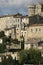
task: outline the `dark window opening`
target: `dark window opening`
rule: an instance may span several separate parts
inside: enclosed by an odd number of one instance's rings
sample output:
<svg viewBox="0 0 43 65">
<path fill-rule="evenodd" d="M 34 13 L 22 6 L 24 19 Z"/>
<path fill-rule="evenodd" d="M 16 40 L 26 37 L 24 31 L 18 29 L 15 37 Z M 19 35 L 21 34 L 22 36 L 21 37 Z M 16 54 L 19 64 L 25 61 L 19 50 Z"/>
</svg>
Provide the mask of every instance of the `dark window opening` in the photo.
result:
<svg viewBox="0 0 43 65">
<path fill-rule="evenodd" d="M 18 26 L 19 28 L 19 23 Z"/>
<path fill-rule="evenodd" d="M 43 10 L 43 4 L 42 6 L 42 12 Z"/>
<path fill-rule="evenodd" d="M 36 31 L 37 33 L 37 29 L 36 27 Z"/>
<path fill-rule="evenodd" d="M 31 33 L 33 30 L 34 29 L 31 29 Z"/>
<path fill-rule="evenodd" d="M 41 31 L 40 27 L 39 30 L 40 31 Z"/>
<path fill-rule="evenodd" d="M 18 21 L 19 23 L 19 18 Z"/>
</svg>

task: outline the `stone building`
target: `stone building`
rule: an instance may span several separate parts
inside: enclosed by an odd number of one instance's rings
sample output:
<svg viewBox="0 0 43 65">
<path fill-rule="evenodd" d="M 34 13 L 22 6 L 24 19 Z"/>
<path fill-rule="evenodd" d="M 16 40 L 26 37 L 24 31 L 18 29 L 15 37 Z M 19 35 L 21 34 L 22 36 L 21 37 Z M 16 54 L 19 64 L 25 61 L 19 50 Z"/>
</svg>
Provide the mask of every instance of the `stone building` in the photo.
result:
<svg viewBox="0 0 43 65">
<path fill-rule="evenodd" d="M 16 37 L 19 41 L 20 39 L 21 34 L 20 36 L 21 33 L 21 28 L 22 18 L 22 14 L 17 13 L 17 14 L 13 16 L 14 23 L 16 27 Z"/>
<path fill-rule="evenodd" d="M 35 14 L 35 5 L 32 5 L 28 6 L 28 16 L 34 16 Z"/>
<path fill-rule="evenodd" d="M 34 5 L 35 4 L 33 4 L 28 7 L 28 10 L 29 14 L 27 15 L 32 16 L 33 16 L 38 14 L 42 16 L 43 16 L 43 2 L 40 2 Z"/>
<path fill-rule="evenodd" d="M 35 4 L 33 4 L 28 7 L 28 11 L 29 21 L 29 27 L 27 29 L 28 34 L 27 35 L 27 43 L 25 43 L 25 49 L 28 48 L 28 49 L 31 48 L 31 43 L 33 47 L 37 48 L 37 45 L 38 42 L 40 42 L 40 40 L 43 41 L 43 2 L 40 3 L 40 2 L 34 5 Z M 39 46 L 38 48 L 41 49 L 42 49 L 42 46 Z M 34 43 L 35 43 L 35 44 L 34 45 Z"/>
<path fill-rule="evenodd" d="M 0 16 L 0 32 L 3 31 L 5 32 L 5 36 L 6 34 L 7 36 L 11 34 L 12 32 L 12 36 L 14 39 L 14 31 L 16 34 L 16 38 L 20 40 L 20 36 L 21 26 L 21 14 L 17 13 L 19 14 L 14 15 L 10 15 Z"/>
<path fill-rule="evenodd" d="M 29 19 L 29 25 L 27 29 L 27 43 L 25 43 L 25 47 L 24 45 L 25 49 L 28 49 L 32 47 L 38 49 L 40 49 L 40 51 L 43 47 L 42 43 L 43 45 L 43 17 L 39 15 L 33 15 L 35 16 L 30 16 Z"/>
</svg>

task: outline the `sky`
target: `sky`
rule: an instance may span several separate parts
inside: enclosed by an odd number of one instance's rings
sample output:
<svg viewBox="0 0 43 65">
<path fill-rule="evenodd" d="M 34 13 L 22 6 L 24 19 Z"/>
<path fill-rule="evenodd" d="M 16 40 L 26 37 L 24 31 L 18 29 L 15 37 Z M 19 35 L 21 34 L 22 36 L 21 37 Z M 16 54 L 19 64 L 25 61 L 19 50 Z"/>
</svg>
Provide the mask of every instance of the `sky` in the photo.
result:
<svg viewBox="0 0 43 65">
<path fill-rule="evenodd" d="M 42 2 L 43 0 L 0 0 L 0 16 L 3 15 L 13 14 L 20 13 L 24 15 L 27 15 L 28 13 L 27 5 L 28 6 L 31 4 L 35 4 L 39 2 Z"/>
</svg>

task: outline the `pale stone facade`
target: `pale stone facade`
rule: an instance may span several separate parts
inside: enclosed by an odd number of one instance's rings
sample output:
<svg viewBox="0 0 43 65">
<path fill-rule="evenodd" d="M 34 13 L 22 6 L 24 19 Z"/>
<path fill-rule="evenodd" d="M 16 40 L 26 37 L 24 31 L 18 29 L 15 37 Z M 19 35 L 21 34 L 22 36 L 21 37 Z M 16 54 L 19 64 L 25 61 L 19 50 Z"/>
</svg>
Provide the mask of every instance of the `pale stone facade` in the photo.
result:
<svg viewBox="0 0 43 65">
<path fill-rule="evenodd" d="M 28 39 L 31 38 L 38 38 L 43 39 L 43 24 L 34 24 L 30 26 L 29 25 L 28 32 Z"/>
<path fill-rule="evenodd" d="M 31 44 L 27 43 L 24 44 L 24 49 L 27 50 L 29 50 L 31 48 Z"/>
<path fill-rule="evenodd" d="M 1 16 L 0 19 L 0 31 L 4 31 L 6 36 L 9 36 L 11 33 L 13 38 L 14 38 L 14 31 L 16 31 L 16 38 L 20 40 L 21 27 L 21 17 L 19 16 L 17 16 L 18 14 L 15 16 L 16 15 L 11 15 Z M 15 30 L 14 28 L 15 26 Z M 9 29 L 10 27 L 10 31 Z M 12 29 L 12 27 L 13 27 L 13 28 Z M 7 30 L 6 31 L 6 29 L 7 29 Z"/>
<path fill-rule="evenodd" d="M 42 7 L 41 9 L 42 6 L 39 2 L 37 5 L 36 3 L 35 14 L 41 14 L 43 12 L 41 11 Z"/>
<path fill-rule="evenodd" d="M 30 5 L 28 8 L 28 15 L 30 16 L 34 16 L 35 14 L 35 5 Z"/>
<path fill-rule="evenodd" d="M 28 10 L 29 14 L 27 15 L 32 16 L 33 16 L 37 14 L 41 15 L 42 17 L 43 15 L 43 1 L 42 3 L 38 3 L 35 5 L 30 5 L 28 8 Z"/>
<path fill-rule="evenodd" d="M 0 31 L 6 29 L 4 28 L 8 28 L 12 27 L 12 26 L 14 22 L 12 22 L 12 16 L 6 16 L 8 15 L 0 17 Z"/>
<path fill-rule="evenodd" d="M 8 18 L 4 17 L 6 18 L 0 18 L 0 31 L 5 29 L 6 27 L 6 19 Z"/>
<path fill-rule="evenodd" d="M 16 35 L 15 33 L 16 38 L 20 41 L 21 31 L 22 28 L 24 28 L 23 22 L 26 26 L 27 29 L 27 24 L 29 24 L 29 17 L 27 16 L 22 16 L 22 15 L 18 13 L 19 14 L 14 15 L 10 15 L 2 16 L 0 18 L 0 31 L 4 31 L 6 36 L 9 36 L 11 33 L 12 38 L 14 38 L 14 32 L 15 30 Z M 9 28 L 10 28 L 10 29 L 9 30 Z M 15 28 L 16 29 L 14 29 L 14 28 Z M 6 29 L 7 29 L 7 30 L 6 31 Z"/>
<path fill-rule="evenodd" d="M 34 25 L 30 25 L 27 30 L 28 34 L 27 35 L 27 43 L 24 44 L 24 49 L 28 49 L 29 50 L 32 46 L 32 48 L 42 50 L 43 48 L 43 44 L 42 46 L 43 42 L 43 24 L 32 24 Z M 39 41 L 41 45 L 38 45 Z M 41 43 L 41 41 L 42 41 L 42 42 Z"/>
<path fill-rule="evenodd" d="M 22 18 L 22 23 L 29 24 L 29 18 L 30 17 L 26 16 Z"/>
<path fill-rule="evenodd" d="M 28 37 L 28 33 L 27 30 L 21 30 L 21 37 L 23 35 L 25 42 L 27 42 L 27 38 L 28 38 L 27 35 Z"/>
</svg>

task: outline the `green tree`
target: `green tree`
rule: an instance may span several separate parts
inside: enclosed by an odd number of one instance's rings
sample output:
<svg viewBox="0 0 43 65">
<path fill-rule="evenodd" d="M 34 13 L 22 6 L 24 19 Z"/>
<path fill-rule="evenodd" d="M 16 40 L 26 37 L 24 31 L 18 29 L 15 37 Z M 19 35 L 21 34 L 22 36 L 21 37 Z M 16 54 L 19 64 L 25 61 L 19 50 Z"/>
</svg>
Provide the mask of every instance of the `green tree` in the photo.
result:
<svg viewBox="0 0 43 65">
<path fill-rule="evenodd" d="M 43 64 L 43 57 L 41 57 L 40 63 Z"/>
<path fill-rule="evenodd" d="M 1 65 L 2 64 L 3 65 L 7 65 L 7 60 L 5 55 L 2 59 Z"/>
<path fill-rule="evenodd" d="M 9 55 L 7 61 L 7 65 L 13 65 L 12 59 L 11 55 Z"/>
<path fill-rule="evenodd" d="M 0 53 L 4 53 L 5 52 L 6 46 L 4 44 L 0 44 Z"/>
<path fill-rule="evenodd" d="M 1 31 L 0 34 L 0 38 L 5 36 L 4 31 Z"/>
<path fill-rule="evenodd" d="M 3 43 L 6 45 L 9 45 L 10 47 L 11 43 L 12 40 L 10 36 L 8 37 L 4 36 L 6 37 L 1 38 L 3 39 Z"/>
<path fill-rule="evenodd" d="M 27 51 L 25 50 L 21 50 L 19 53 L 19 63 L 21 64 L 25 63 L 23 62 L 26 61 L 27 57 Z"/>
<path fill-rule="evenodd" d="M 38 64 L 39 64 L 39 63 L 41 59 L 41 52 L 39 50 L 31 49 L 30 48 L 29 53 L 28 58 L 29 56 L 28 60 L 29 59 L 31 63 Z"/>
<path fill-rule="evenodd" d="M 31 49 L 29 50 L 23 50 L 19 52 L 19 63 L 23 64 L 24 63 L 28 63 L 39 64 L 39 63 L 41 59 L 41 54 L 39 50 Z"/>
<path fill-rule="evenodd" d="M 21 37 L 21 49 L 23 50 L 24 49 L 24 45 L 25 41 L 23 35 Z"/>
<path fill-rule="evenodd" d="M 13 65 L 12 58 L 10 54 L 7 59 L 5 55 L 2 59 L 2 63 L 0 64 L 5 65 Z"/>
</svg>

